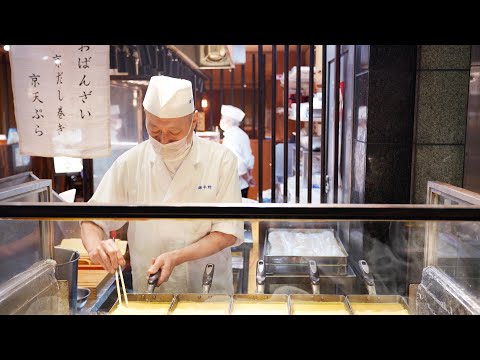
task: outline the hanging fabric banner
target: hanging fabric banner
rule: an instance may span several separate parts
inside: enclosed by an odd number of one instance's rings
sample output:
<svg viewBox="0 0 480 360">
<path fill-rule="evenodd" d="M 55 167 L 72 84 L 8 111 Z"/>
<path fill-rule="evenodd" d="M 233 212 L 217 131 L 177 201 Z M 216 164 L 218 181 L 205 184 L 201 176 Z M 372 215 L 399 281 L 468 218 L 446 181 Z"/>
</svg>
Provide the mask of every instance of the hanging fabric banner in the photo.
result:
<svg viewBox="0 0 480 360">
<path fill-rule="evenodd" d="M 97 158 L 111 155 L 110 136 L 110 88 L 109 65 L 109 45 L 12 45 L 10 55 L 15 115 L 19 137 L 20 151 L 23 155 L 51 157 L 62 156 L 82 158 Z"/>
</svg>

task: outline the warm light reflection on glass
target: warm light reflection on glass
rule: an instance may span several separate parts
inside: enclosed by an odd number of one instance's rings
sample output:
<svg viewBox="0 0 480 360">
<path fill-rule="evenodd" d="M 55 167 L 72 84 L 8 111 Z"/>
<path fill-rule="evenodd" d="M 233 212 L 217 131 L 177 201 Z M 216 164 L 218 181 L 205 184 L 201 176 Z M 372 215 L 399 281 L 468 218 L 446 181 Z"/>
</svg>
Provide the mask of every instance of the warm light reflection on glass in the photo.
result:
<svg viewBox="0 0 480 360">
<path fill-rule="evenodd" d="M 133 99 L 132 103 L 133 107 L 137 107 L 138 103 L 138 92 L 139 91 L 135 90 L 133 92 Z"/>
<path fill-rule="evenodd" d="M 206 99 L 202 99 L 201 102 L 201 107 L 205 109 L 206 108 L 208 107 L 208 100 Z"/>
</svg>

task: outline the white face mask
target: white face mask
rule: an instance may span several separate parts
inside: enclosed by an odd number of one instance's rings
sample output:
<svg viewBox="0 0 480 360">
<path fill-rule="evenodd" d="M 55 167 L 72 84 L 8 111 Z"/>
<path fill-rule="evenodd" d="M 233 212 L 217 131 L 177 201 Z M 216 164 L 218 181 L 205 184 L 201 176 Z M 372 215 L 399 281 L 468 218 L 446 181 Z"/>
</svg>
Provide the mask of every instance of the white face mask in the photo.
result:
<svg viewBox="0 0 480 360">
<path fill-rule="evenodd" d="M 152 145 L 155 152 L 159 155 L 165 160 L 173 160 L 185 157 L 192 144 L 193 141 L 187 142 L 187 138 L 189 134 L 192 127 L 193 121 L 192 119 L 188 132 L 186 136 L 181 139 L 167 144 L 163 144 L 156 140 L 149 133 L 149 139 Z"/>
<path fill-rule="evenodd" d="M 232 126 L 233 125 L 231 119 L 221 118 L 219 125 L 222 131 L 225 131 L 231 128 Z"/>
</svg>

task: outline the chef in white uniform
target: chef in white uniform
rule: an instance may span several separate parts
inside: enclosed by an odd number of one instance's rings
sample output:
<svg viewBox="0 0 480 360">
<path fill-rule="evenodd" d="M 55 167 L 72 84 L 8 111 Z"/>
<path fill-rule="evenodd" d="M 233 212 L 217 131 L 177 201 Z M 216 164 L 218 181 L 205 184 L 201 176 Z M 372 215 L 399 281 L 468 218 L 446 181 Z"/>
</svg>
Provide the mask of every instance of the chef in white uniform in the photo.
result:
<svg viewBox="0 0 480 360">
<path fill-rule="evenodd" d="M 190 203 L 242 203 L 237 170 L 237 159 L 233 153 L 220 144 L 197 137 L 194 131 L 197 122 L 191 81 L 161 76 L 153 76 L 149 83 L 143 104 L 146 114 L 146 125 L 150 138 L 120 156 L 106 173 L 89 203 L 141 204 Z M 207 262 L 216 265 L 210 293 L 233 293 L 231 246 L 239 246 L 243 241 L 243 220 L 154 220 L 130 221 L 127 234 L 131 259 L 134 292 L 146 292 L 148 275 L 162 270 L 155 292 L 174 293 L 201 292 L 203 271 Z M 92 261 L 99 264 L 112 273 L 120 265 L 125 265 L 125 261 L 117 247 L 108 235 L 111 230 L 119 229 L 126 221 L 82 222 L 82 239 Z"/>
<path fill-rule="evenodd" d="M 239 126 L 245 115 L 245 113 L 239 108 L 229 105 L 222 105 L 221 110 L 221 114 L 220 127 L 223 131 L 224 137 L 222 141 L 222 144 L 231 150 L 238 157 L 238 171 L 240 186 L 243 198 L 248 198 L 248 188 L 256 185 L 252 175 L 252 171 L 254 166 L 254 158 L 250 144 L 250 140 L 248 136 Z"/>
</svg>

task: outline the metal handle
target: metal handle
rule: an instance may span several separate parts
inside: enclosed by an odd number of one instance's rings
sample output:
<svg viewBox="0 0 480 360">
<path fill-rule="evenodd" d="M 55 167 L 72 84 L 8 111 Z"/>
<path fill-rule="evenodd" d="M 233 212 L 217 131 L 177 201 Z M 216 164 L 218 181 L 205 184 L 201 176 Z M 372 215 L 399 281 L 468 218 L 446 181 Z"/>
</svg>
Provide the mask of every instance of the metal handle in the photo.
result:
<svg viewBox="0 0 480 360">
<path fill-rule="evenodd" d="M 212 284 L 214 272 L 214 268 L 215 268 L 214 264 L 210 263 L 208 263 L 205 268 L 202 281 L 202 285 L 203 293 L 206 294 L 208 293 Z"/>
<path fill-rule="evenodd" d="M 314 294 L 320 294 L 320 278 L 318 268 L 315 260 L 309 260 L 309 272 L 312 288 L 313 295 Z"/>
<path fill-rule="evenodd" d="M 370 272 L 369 266 L 367 262 L 363 259 L 358 262 L 360 269 L 362 277 L 366 285 L 369 295 L 376 295 L 376 291 L 375 284 L 373 276 Z"/>
<path fill-rule="evenodd" d="M 159 269 L 156 273 L 152 274 L 149 276 L 147 284 L 148 284 L 147 288 L 147 292 L 149 293 L 153 293 L 155 288 L 157 285 L 158 280 L 161 274 L 161 269 Z"/>
<path fill-rule="evenodd" d="M 259 293 L 264 293 L 265 288 L 266 274 L 265 264 L 263 260 L 258 260 L 257 262 L 256 275 L 256 286 L 257 284 L 256 292 Z"/>
</svg>

